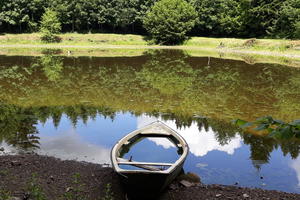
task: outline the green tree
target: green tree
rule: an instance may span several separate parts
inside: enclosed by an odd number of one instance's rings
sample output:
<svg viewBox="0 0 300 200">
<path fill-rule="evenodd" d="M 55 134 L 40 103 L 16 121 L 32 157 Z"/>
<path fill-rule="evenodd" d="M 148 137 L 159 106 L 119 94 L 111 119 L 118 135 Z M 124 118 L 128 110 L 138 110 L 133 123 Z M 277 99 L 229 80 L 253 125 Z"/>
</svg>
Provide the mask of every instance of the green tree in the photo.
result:
<svg viewBox="0 0 300 200">
<path fill-rule="evenodd" d="M 295 38 L 300 38 L 300 1 L 298 0 L 286 0 L 282 5 L 280 10 L 279 13 L 279 18 L 277 18 L 276 23 L 276 35 L 280 37 Z"/>
<path fill-rule="evenodd" d="M 276 21 L 280 16 L 280 10 L 282 6 L 286 0 L 241 0 L 241 7 L 243 11 L 241 14 L 242 27 L 243 31 L 242 30 L 242 35 L 248 37 L 256 37 L 271 36 L 275 35 L 276 31 L 275 27 Z"/>
<path fill-rule="evenodd" d="M 42 17 L 40 30 L 42 34 L 42 38 L 41 39 L 46 42 L 53 42 L 58 41 L 58 37 L 55 35 L 58 34 L 61 30 L 61 23 L 60 23 L 56 12 L 48 9 L 43 15 Z"/>
<path fill-rule="evenodd" d="M 222 36 L 235 36 L 239 34 L 241 26 L 241 14 L 242 10 L 241 9 L 239 0 L 192 0 L 195 9 L 197 13 L 197 19 L 198 19 L 193 32 L 197 35 Z"/>
<path fill-rule="evenodd" d="M 294 34 L 294 38 L 300 39 L 300 21 L 296 22 L 294 25 L 295 29 Z"/>
<path fill-rule="evenodd" d="M 184 0 L 163 0 L 156 2 L 149 12 L 146 15 L 143 21 L 144 26 L 151 36 L 156 43 L 165 44 L 177 44 L 183 42 L 186 38 L 186 34 L 194 27 L 196 20 L 196 12 L 192 5 Z"/>
<path fill-rule="evenodd" d="M 22 33 L 24 24 L 28 23 L 29 19 L 30 19 L 27 7 L 28 1 L 29 0 L 1 0 L 4 2 L 0 4 L 1 5 L 0 10 L 0 22 L 2 21 L 8 25 L 8 29 L 12 28 L 10 27 L 15 27 L 14 31 L 18 31 Z"/>
</svg>

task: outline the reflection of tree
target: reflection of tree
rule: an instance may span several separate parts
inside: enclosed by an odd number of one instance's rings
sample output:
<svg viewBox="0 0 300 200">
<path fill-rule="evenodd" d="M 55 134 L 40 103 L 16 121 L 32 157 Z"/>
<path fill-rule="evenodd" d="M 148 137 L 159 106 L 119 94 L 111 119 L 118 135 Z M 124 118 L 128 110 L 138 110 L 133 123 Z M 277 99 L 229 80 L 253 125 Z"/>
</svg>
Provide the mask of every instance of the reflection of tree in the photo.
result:
<svg viewBox="0 0 300 200">
<path fill-rule="evenodd" d="M 295 159 L 299 156 L 300 150 L 300 140 L 298 139 L 284 140 L 277 140 L 273 138 L 267 137 L 257 136 L 249 134 L 240 134 L 243 139 L 245 144 L 246 144 L 250 145 L 250 149 L 251 153 L 250 158 L 253 162 L 254 166 L 259 169 L 262 164 L 268 163 L 272 152 L 280 147 L 284 155 L 290 154 L 293 159 Z"/>
<path fill-rule="evenodd" d="M 147 56 L 150 56 L 150 58 L 144 65 L 142 70 L 138 74 L 139 78 L 140 77 L 148 83 L 154 88 L 159 90 L 162 94 L 171 95 L 181 93 L 191 88 L 194 82 L 197 75 L 195 71 L 186 61 L 188 57 L 183 51 L 165 50 L 155 50 L 147 52 Z"/>
<path fill-rule="evenodd" d="M 300 140 L 298 139 L 293 139 L 291 140 L 284 140 L 280 141 L 280 143 L 281 149 L 284 155 L 290 154 L 293 159 L 296 159 L 298 156 L 300 152 Z"/>
<path fill-rule="evenodd" d="M 45 74 L 49 81 L 57 81 L 59 78 L 60 80 L 62 69 L 63 69 L 63 65 L 62 58 L 60 57 L 54 56 L 50 54 L 51 55 L 45 55 L 40 58 L 40 63 L 42 67 Z"/>
<path fill-rule="evenodd" d="M 38 121 L 45 123 L 48 119 L 52 119 L 54 126 L 58 128 L 60 121 L 63 114 L 66 114 L 75 127 L 78 120 L 82 120 L 85 124 L 88 119 L 94 119 L 96 116 L 98 114 L 114 119 L 116 113 L 105 107 L 96 108 L 94 107 L 78 105 L 79 106 L 63 106 L 41 107 L 32 107 L 24 108 L 12 105 L 2 104 L 0 106 L 0 142 L 5 141 L 10 144 L 25 150 L 32 150 L 39 147 L 39 142 L 38 131 L 36 127 Z"/>
<path fill-rule="evenodd" d="M 274 143 L 272 139 L 271 138 L 261 137 L 252 135 L 244 134 L 246 135 L 242 135 L 244 140 L 244 143 L 250 145 L 250 149 L 251 153 L 250 158 L 253 162 L 253 165 L 259 170 L 261 165 L 269 162 L 271 152 L 273 151 L 274 147 Z"/>
<path fill-rule="evenodd" d="M 170 50 L 164 51 L 148 51 L 144 56 L 128 58 L 89 58 L 85 57 L 77 58 L 62 57 L 47 55 L 39 58 L 23 57 L 16 59 L 16 64 L 11 60 L 7 63 L 13 63 L 9 66 L 0 67 L 0 98 L 12 104 L 29 106 L 36 105 L 44 106 L 75 105 L 82 103 L 96 107 L 101 106 L 109 107 L 115 110 L 132 110 L 139 113 L 156 111 L 167 113 L 172 112 L 178 115 L 189 116 L 199 113 L 208 117 L 227 121 L 238 118 L 248 120 L 252 120 L 260 116 L 270 115 L 285 121 L 290 121 L 298 116 L 300 111 L 299 103 L 300 99 L 299 93 L 300 83 L 299 78 L 300 70 L 274 65 L 258 64 L 250 66 L 242 62 L 216 59 L 212 58 L 208 67 L 206 58 L 200 58 L 190 57 L 181 51 Z M 4 58 L 4 63 L 9 58 Z M 23 60 L 18 64 L 17 60 Z"/>
<path fill-rule="evenodd" d="M 39 147 L 39 137 L 37 136 L 38 132 L 35 126 L 37 123 L 37 118 L 34 114 L 34 112 L 29 109 L 26 109 L 10 105 L 0 104 L 0 141 L 4 140 L 8 143 L 12 145 L 20 148 L 26 150 L 34 149 Z"/>
</svg>

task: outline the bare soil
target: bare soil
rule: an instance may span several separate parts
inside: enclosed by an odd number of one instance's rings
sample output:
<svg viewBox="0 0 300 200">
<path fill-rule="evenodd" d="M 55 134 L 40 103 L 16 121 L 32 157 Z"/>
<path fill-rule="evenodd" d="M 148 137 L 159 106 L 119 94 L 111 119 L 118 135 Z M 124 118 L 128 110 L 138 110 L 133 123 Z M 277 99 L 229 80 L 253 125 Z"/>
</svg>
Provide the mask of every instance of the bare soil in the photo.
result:
<svg viewBox="0 0 300 200">
<path fill-rule="evenodd" d="M 10 155 L 0 156 L 0 200 L 9 199 L 19 200 L 34 199 L 38 199 L 37 196 L 43 194 L 46 200 L 66 199 L 71 200 L 123 200 L 127 199 L 126 194 L 122 187 L 117 175 L 112 169 L 101 165 L 89 163 L 73 161 L 63 161 L 56 158 L 29 154 L 23 155 Z M 209 200 L 224 199 L 238 200 L 242 199 L 261 200 L 300 200 L 300 194 L 295 194 L 276 191 L 270 191 L 259 189 L 244 188 L 232 186 L 216 185 L 206 185 L 199 183 L 194 184 L 189 187 L 185 187 L 177 180 L 157 199 L 162 200 L 200 200 L 205 199 Z"/>
</svg>

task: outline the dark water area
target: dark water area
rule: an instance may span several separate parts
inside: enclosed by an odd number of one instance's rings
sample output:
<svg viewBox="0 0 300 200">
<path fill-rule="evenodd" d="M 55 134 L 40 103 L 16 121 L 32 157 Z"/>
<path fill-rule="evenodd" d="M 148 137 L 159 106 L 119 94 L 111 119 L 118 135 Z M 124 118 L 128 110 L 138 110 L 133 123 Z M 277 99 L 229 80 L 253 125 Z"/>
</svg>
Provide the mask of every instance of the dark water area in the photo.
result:
<svg viewBox="0 0 300 200">
<path fill-rule="evenodd" d="M 244 133 L 230 122 L 235 119 L 253 120 L 258 117 L 269 115 L 287 122 L 300 118 L 300 69 L 274 64 L 249 64 L 239 61 L 202 57 L 192 57 L 182 51 L 166 50 L 151 50 L 140 56 L 132 57 L 63 57 L 52 55 L 45 55 L 40 57 L 0 56 L 0 145 L 4 150 L 0 154 L 15 154 L 25 151 L 31 151 L 64 159 L 72 159 L 97 163 L 110 163 L 110 150 L 117 141 L 131 131 L 157 120 L 161 120 L 182 135 L 190 146 L 190 152 L 184 166 L 185 172 L 193 172 L 199 175 L 204 183 L 210 183 L 246 186 L 300 193 L 300 140 L 276 140 L 257 133 Z M 170 142 L 160 138 L 150 138 L 138 143 L 126 157 L 132 156 L 138 160 L 148 153 L 147 161 L 172 162 L 176 159 L 175 149 Z"/>
</svg>

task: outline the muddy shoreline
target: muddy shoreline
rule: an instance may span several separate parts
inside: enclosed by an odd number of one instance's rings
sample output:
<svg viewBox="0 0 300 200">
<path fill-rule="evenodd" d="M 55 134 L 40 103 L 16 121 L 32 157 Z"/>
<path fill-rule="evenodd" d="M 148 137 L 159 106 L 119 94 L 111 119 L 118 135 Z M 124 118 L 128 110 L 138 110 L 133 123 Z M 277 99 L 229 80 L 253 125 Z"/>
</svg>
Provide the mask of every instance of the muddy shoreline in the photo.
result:
<svg viewBox="0 0 300 200">
<path fill-rule="evenodd" d="M 126 193 L 123 189 L 118 177 L 112 169 L 96 164 L 74 161 L 65 161 L 51 157 L 28 154 L 22 155 L 10 155 L 0 156 L 0 200 L 6 199 L 23 200 L 28 199 L 67 200 L 71 199 L 90 200 L 126 200 Z M 210 200 L 217 199 L 251 199 L 290 200 L 300 200 L 300 194 L 296 194 L 283 192 L 258 189 L 219 185 L 206 185 L 199 183 L 189 187 L 185 187 L 177 181 L 172 184 L 158 199 L 163 200 L 183 200 L 206 199 Z"/>
</svg>

